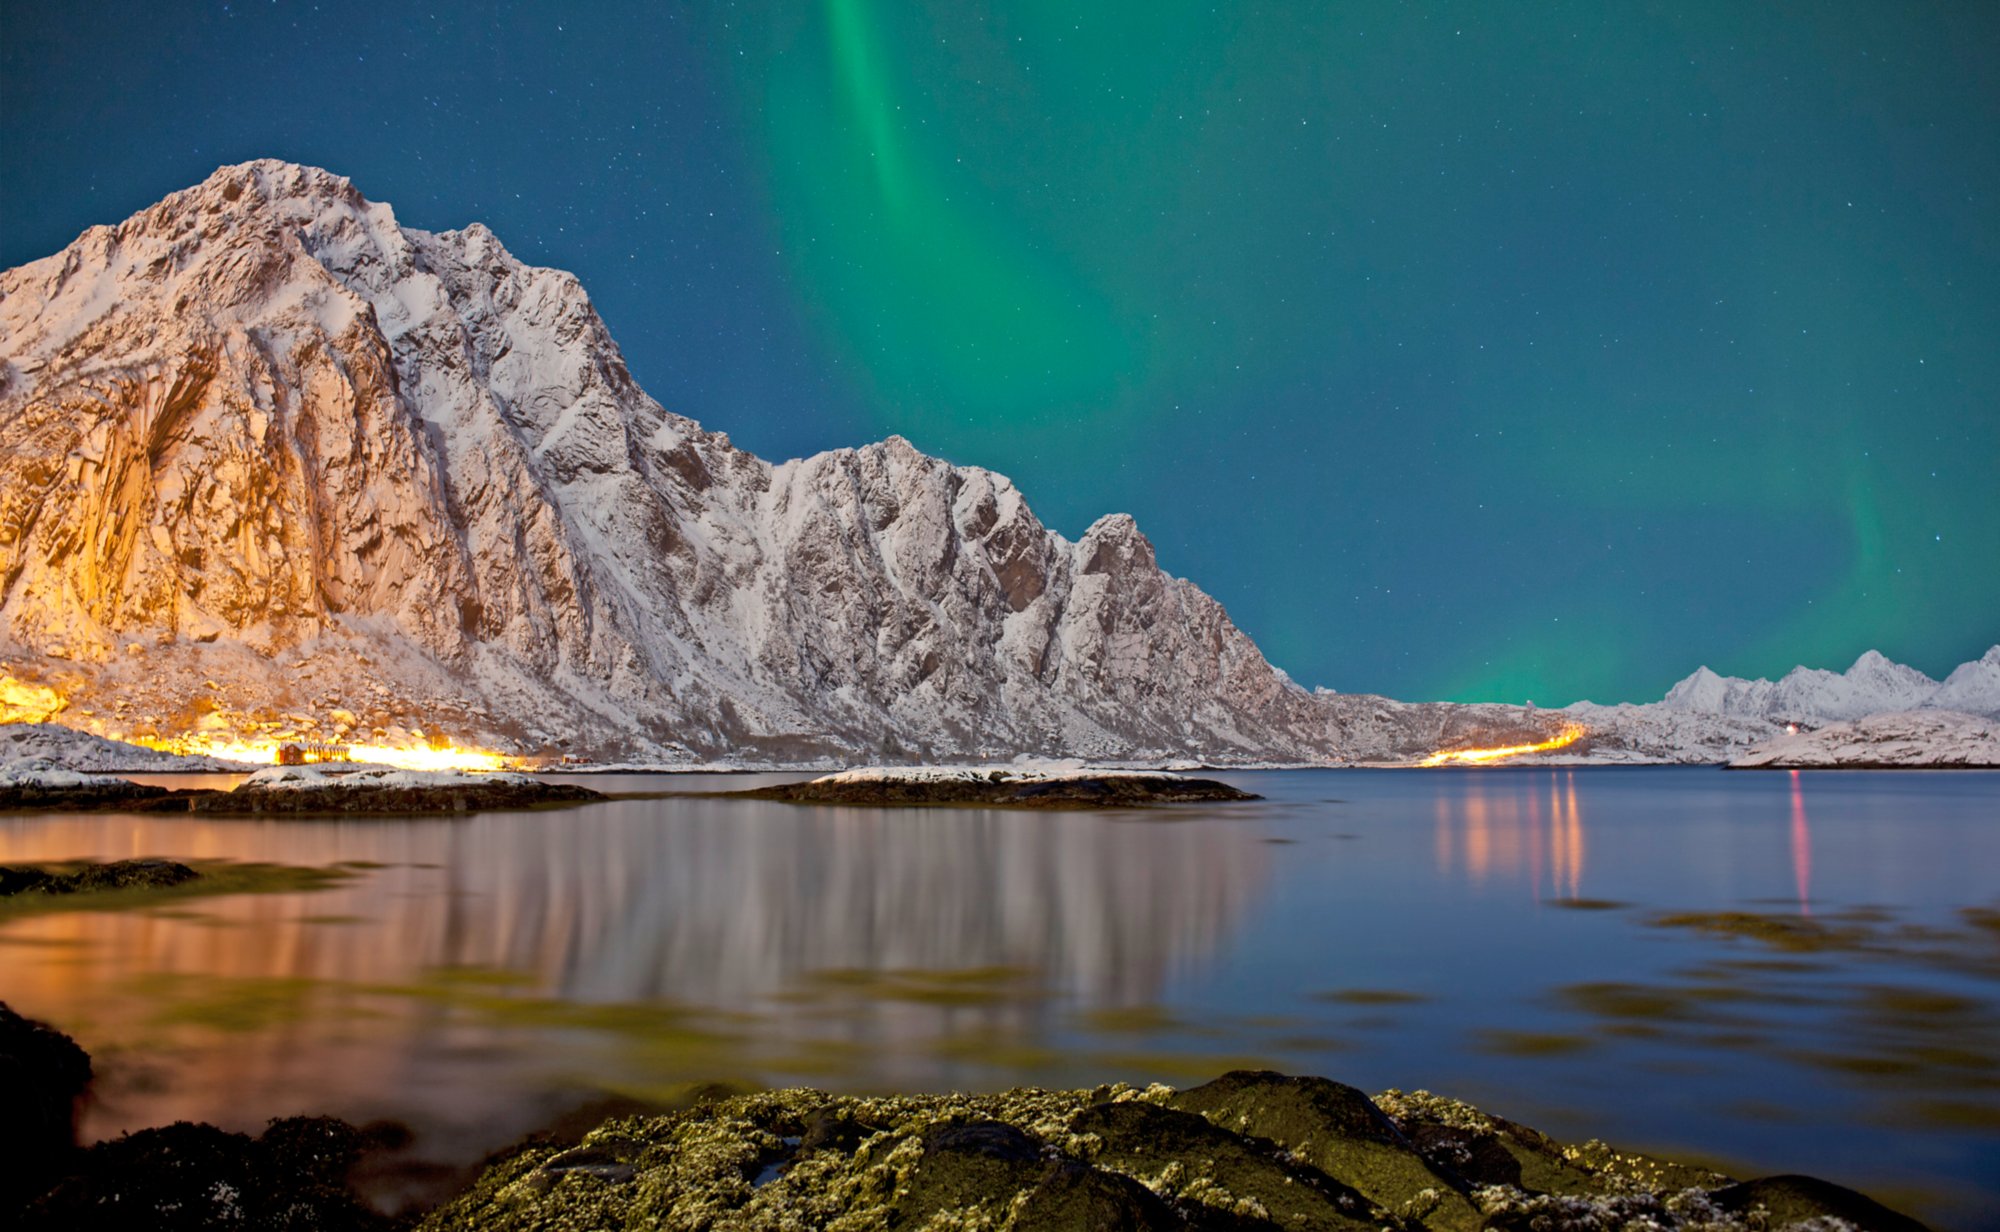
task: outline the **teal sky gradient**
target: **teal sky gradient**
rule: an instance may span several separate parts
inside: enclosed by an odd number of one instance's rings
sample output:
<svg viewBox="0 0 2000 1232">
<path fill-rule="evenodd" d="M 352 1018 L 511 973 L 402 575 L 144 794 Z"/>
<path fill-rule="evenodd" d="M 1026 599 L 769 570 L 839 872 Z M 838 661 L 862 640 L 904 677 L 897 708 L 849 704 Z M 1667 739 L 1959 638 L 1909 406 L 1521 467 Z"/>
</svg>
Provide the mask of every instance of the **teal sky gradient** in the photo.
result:
<svg viewBox="0 0 2000 1232">
<path fill-rule="evenodd" d="M 928 451 L 1011 474 L 1047 522 L 1074 536 L 1104 511 L 1132 511 L 1171 571 L 1197 580 L 1302 683 L 1416 698 L 1645 700 L 1700 663 L 1743 675 L 1844 664 L 1871 646 L 1937 674 L 2000 639 L 2000 88 L 1985 62 L 2000 41 L 2000 9 L 1945 4 L 1428 5 L 1000 4 L 992 15 L 946 0 L 829 0 L 750 6 L 519 5 L 336 19 L 303 5 L 144 6 L 87 18 L 11 5 L 0 11 L 0 89 L 11 137 L 0 155 L 0 257 L 17 264 L 237 159 L 270 154 L 328 165 L 420 227 L 484 220 L 522 257 L 578 271 L 649 391 L 775 458 L 900 432 Z"/>
</svg>

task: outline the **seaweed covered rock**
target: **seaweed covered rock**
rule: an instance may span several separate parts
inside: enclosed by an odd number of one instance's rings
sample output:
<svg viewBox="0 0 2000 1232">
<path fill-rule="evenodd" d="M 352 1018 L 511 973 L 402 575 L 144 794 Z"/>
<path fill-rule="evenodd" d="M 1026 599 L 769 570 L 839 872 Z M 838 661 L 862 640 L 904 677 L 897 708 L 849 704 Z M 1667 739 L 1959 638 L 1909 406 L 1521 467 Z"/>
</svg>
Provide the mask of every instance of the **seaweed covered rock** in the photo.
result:
<svg viewBox="0 0 2000 1232">
<path fill-rule="evenodd" d="M 1319 1077 L 1294 1077 L 1266 1071 L 1236 1071 L 1172 1097 L 1170 1107 L 1194 1112 L 1227 1129 L 1280 1143 L 1319 1171 L 1347 1185 L 1389 1211 L 1421 1217 L 1427 1226 L 1466 1232 L 1480 1224 L 1479 1213 L 1465 1195 L 1471 1184 L 1459 1173 L 1424 1156 L 1407 1136 L 1361 1090 Z"/>
<path fill-rule="evenodd" d="M 1782 1225 L 1819 1220 L 1837 1220 L 1876 1232 L 1924 1232 L 1922 1225 L 1855 1191 L 1809 1176 L 1777 1175 L 1730 1186 L 1710 1195 L 1717 1206 L 1729 1212 L 1743 1214 L 1762 1209 L 1773 1224 Z"/>
<path fill-rule="evenodd" d="M 1177 1197 L 1189 1208 L 1210 1207 L 1251 1222 L 1251 1226 L 1301 1227 L 1362 1232 L 1380 1227 L 1389 1216 L 1366 1196 L 1288 1155 L 1268 1140 L 1233 1132 L 1200 1116 L 1137 1099 L 1095 1103 L 1073 1120 L 1070 1131 L 1091 1141 L 1090 1152 L 1098 1163 Z"/>
<path fill-rule="evenodd" d="M 280 1228 L 302 1232 L 388 1232 L 398 1222 L 374 1210 L 351 1189 L 347 1178 L 364 1151 L 375 1145 L 374 1134 L 331 1118 L 301 1117 L 273 1121 L 260 1139 L 227 1132 L 210 1125 L 181 1122 L 101 1143 L 77 1155 L 68 1174 L 28 1204 L 18 1225 L 26 1232 L 121 1232 L 141 1228 L 163 1232 Z"/>
<path fill-rule="evenodd" d="M 88 1054 L 69 1037 L 43 1023 L 23 1017 L 0 1002 L 0 1213 L 23 1199 L 58 1171 L 75 1148 L 75 1106 L 93 1074 Z"/>
<path fill-rule="evenodd" d="M 54 871 L 34 866 L 0 866 L 0 898 L 29 893 L 59 895 L 139 888 L 157 889 L 181 885 L 199 878 L 199 874 L 187 865 L 167 860 L 142 858 L 85 864 L 68 871 Z"/>
<path fill-rule="evenodd" d="M 732 1096 L 675 1113 L 613 1120 L 569 1144 L 529 1143 L 490 1165 L 472 1189 L 425 1219 L 426 1232 L 546 1229 L 824 1229 L 828 1232 L 948 1228 L 964 1232 L 1275 1232 L 1279 1229 L 1596 1231 L 1641 1226 L 1660 1232 L 1782 1232 L 1791 1227 L 1826 1230 L 1834 1217 L 1863 1232 L 1912 1232 L 1918 1225 L 1854 1192 L 1808 1178 L 1777 1177 L 1740 1184 L 1714 1173 L 1591 1144 L 1564 1147 L 1528 1129 L 1428 1093 L 1367 1095 L 1328 1081 L 1240 1071 L 1183 1093 L 1159 1086 L 861 1098 L 797 1089 Z"/>
</svg>

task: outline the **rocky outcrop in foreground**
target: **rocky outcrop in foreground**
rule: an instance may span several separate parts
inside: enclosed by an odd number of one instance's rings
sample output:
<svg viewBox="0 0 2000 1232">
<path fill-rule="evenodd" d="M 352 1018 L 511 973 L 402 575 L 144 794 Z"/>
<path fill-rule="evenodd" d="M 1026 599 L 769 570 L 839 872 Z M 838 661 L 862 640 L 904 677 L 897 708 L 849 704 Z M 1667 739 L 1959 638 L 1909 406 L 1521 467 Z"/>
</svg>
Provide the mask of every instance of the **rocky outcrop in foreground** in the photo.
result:
<svg viewBox="0 0 2000 1232">
<path fill-rule="evenodd" d="M 1589 1144 L 1566 1146 L 1528 1128 L 1424 1092 L 1368 1095 L 1328 1079 L 1240 1071 L 1183 1092 L 1164 1087 L 857 1098 L 799 1089 L 730 1097 L 669 1115 L 610 1120 L 577 1140 L 535 1139 L 493 1160 L 470 1189 L 421 1220 L 425 1232 L 628 1229 L 865 1232 L 884 1228 L 1071 1232 L 1275 1232 L 1279 1229 L 1592 1232 L 1641 1227 L 1657 1232 L 1923 1232 L 1921 1225 L 1851 1190 L 1806 1176 L 1776 1176 L 1741 1183 L 1715 1172 Z M 385 1232 L 412 1217 L 384 1218 L 359 1197 L 352 1182 L 365 1157 L 407 1144 L 400 1129 L 305 1116 L 274 1121 L 256 1138 L 183 1122 L 78 1149 L 73 1112 L 90 1079 L 90 1059 L 69 1038 L 0 1006 L 0 1196 L 0 1223 L 36 1230 L 277 1228 Z"/>
<path fill-rule="evenodd" d="M 825 776 L 805 782 L 773 785 L 724 795 L 807 804 L 889 807 L 910 806 L 975 806 L 1054 809 L 1136 807 L 1181 803 L 1256 800 L 1260 797 L 1217 781 L 1166 773 L 1118 771 L 1075 771 L 1053 772 L 999 768 L 867 768 Z"/>
<path fill-rule="evenodd" d="M 825 1229 L 830 1232 L 899 1228 L 1262 1232 L 1279 1229 L 1589 1230 L 1640 1227 L 1666 1232 L 1776 1231 L 1833 1217 L 1864 1231 L 1915 1232 L 1922 1226 L 1853 1191 L 1808 1177 L 1774 1177 L 1740 1183 L 1720 1174 L 1589 1144 L 1563 1146 L 1528 1128 L 1425 1093 L 1387 1093 L 1377 1099 L 1327 1079 L 1239 1071 L 1192 1090 L 1112 1088 L 852 1099 L 801 1089 L 739 1096 L 673 1115 L 608 1122 L 572 1146 L 533 1145 L 491 1165 L 472 1190 L 434 1213 L 421 1225 L 430 1232 L 526 1229 Z"/>
</svg>

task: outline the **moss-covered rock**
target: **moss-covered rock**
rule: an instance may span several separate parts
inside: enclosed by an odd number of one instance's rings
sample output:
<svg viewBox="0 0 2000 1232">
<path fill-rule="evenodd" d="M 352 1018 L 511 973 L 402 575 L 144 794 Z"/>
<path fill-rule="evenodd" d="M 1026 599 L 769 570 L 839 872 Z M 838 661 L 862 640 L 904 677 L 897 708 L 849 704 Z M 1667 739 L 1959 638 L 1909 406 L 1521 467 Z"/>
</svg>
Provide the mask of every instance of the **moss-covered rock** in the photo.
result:
<svg viewBox="0 0 2000 1232">
<path fill-rule="evenodd" d="M 729 1232 L 771 1229 L 1081 1232 L 1085 1230 L 1271 1232 L 1277 1229 L 1565 1229 L 1582 1232 L 1647 1225 L 1659 1232 L 1779 1232 L 1791 1225 L 1832 1215 L 1860 1229 L 1909 1232 L 1917 1225 L 1851 1191 L 1800 1177 L 1739 1184 L 1713 1173 L 1590 1143 L 1570 1147 L 1466 1105 L 1421 1092 L 1370 1097 L 1329 1081 L 1237 1072 L 1184 1093 L 1161 1087 L 859 1098 L 799 1089 L 733 1096 L 677 1113 L 611 1120 L 573 1144 L 528 1144 L 490 1166 L 470 1191 L 428 1216 L 426 1232 L 657 1229 Z"/>
<path fill-rule="evenodd" d="M 1281 1143 L 1318 1170 L 1357 1191 L 1384 1209 L 1420 1219 L 1429 1227 L 1467 1232 L 1479 1225 L 1480 1216 L 1466 1195 L 1471 1183 L 1456 1170 L 1424 1156 L 1404 1133 L 1361 1090 L 1320 1077 L 1295 1077 L 1269 1072 L 1237 1071 L 1172 1097 L 1169 1106 L 1201 1114 L 1223 1128 Z"/>
</svg>

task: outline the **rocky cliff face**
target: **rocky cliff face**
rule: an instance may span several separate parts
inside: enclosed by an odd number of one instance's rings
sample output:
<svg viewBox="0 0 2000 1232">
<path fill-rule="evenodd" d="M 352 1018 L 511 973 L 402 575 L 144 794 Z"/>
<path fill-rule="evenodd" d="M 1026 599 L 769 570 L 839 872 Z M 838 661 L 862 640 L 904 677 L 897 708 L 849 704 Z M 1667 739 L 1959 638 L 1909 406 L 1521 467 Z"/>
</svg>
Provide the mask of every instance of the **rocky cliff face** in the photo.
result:
<svg viewBox="0 0 2000 1232">
<path fill-rule="evenodd" d="M 1341 754 L 1347 717 L 1275 671 L 1208 595 L 1163 573 L 1131 518 L 1105 517 L 1074 543 L 1043 527 L 1005 477 L 928 458 L 901 439 L 772 466 L 645 396 L 573 276 L 520 264 L 481 225 L 435 235 L 407 228 L 332 174 L 267 160 L 228 168 L 115 227 L 93 227 L 62 253 L 0 275 L 0 633 L 8 671 L 69 699 L 61 720 L 115 734 L 251 728 L 339 739 L 414 731 L 627 756 L 899 757 L 1053 754 L 1320 761 Z"/>
</svg>

